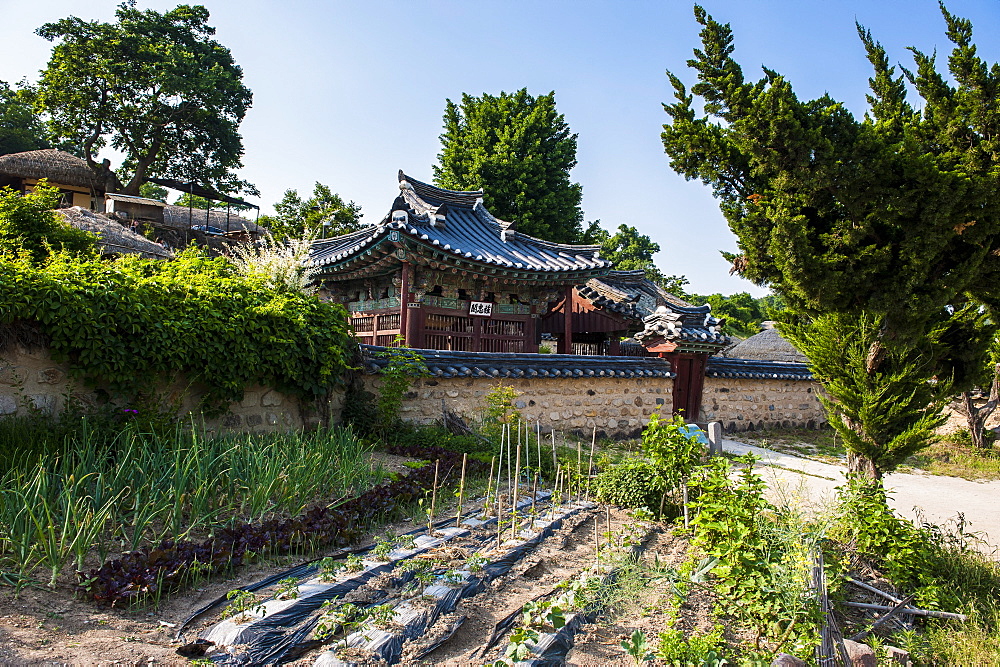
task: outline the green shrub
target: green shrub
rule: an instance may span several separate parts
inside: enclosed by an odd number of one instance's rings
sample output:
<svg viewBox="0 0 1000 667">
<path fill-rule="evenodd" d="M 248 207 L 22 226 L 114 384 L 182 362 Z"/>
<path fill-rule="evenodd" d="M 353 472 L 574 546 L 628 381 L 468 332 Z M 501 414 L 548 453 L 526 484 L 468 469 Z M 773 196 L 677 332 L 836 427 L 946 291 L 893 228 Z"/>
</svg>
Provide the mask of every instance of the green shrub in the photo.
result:
<svg viewBox="0 0 1000 667">
<path fill-rule="evenodd" d="M 42 262 L 53 251 L 63 251 L 94 256 L 97 245 L 96 235 L 76 228 L 63 221 L 52 209 L 57 208 L 60 198 L 58 189 L 47 186 L 44 180 L 39 182 L 34 191 L 23 196 L 6 187 L 0 189 L 0 254 L 15 258 L 23 253 L 34 263 Z"/>
<path fill-rule="evenodd" d="M 602 470 L 595 479 L 595 492 L 598 500 L 628 508 L 644 507 L 654 511 L 659 505 L 662 492 L 662 487 L 655 465 L 643 459 L 628 459 Z"/>
</svg>

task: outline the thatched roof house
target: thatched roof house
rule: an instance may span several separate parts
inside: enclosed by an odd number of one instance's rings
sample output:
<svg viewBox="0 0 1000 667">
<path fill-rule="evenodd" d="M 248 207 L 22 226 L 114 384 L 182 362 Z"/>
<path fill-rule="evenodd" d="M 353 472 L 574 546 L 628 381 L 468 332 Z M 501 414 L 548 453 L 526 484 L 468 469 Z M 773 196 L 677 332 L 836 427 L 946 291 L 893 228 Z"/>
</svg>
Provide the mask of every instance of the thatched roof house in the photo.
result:
<svg viewBox="0 0 1000 667">
<path fill-rule="evenodd" d="M 110 218 L 82 207 L 71 207 L 55 211 L 74 227 L 97 234 L 103 255 L 135 254 L 151 259 L 172 259 L 174 254 L 161 245 L 150 240 Z"/>
<path fill-rule="evenodd" d="M 803 354 L 788 341 L 781 336 L 772 320 L 761 323 L 761 332 L 750 337 L 725 350 L 724 356 L 739 359 L 801 363 L 808 363 L 808 358 Z"/>
<path fill-rule="evenodd" d="M 120 185 L 106 160 L 104 174 L 99 174 L 90 168 L 86 161 L 63 151 L 52 149 L 43 149 L 0 156 L 0 186 L 8 186 L 22 193 L 30 192 L 39 181 L 46 178 L 50 186 L 58 187 L 63 196 L 62 202 L 66 206 L 80 206 L 100 210 L 103 206 L 104 195 L 109 189 L 116 190 Z"/>
</svg>

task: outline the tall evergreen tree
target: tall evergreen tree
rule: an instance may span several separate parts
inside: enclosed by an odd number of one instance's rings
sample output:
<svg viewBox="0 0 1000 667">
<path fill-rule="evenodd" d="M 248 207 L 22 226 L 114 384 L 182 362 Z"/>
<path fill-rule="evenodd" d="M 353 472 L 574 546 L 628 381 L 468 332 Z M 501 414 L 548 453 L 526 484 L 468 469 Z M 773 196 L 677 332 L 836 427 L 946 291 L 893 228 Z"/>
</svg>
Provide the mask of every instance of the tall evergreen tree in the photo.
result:
<svg viewBox="0 0 1000 667">
<path fill-rule="evenodd" d="M 851 468 L 877 477 L 897 464 L 899 458 L 882 454 L 926 444 L 942 396 L 920 396 L 929 402 L 885 426 L 870 406 L 887 404 L 883 396 L 929 383 L 960 389 L 972 376 L 964 370 L 987 352 L 973 342 L 974 319 L 965 305 L 969 300 L 991 305 L 1000 303 L 1000 111 L 1000 68 L 977 57 L 970 22 L 952 15 L 941 5 L 949 39 L 954 45 L 947 64 L 954 84 L 936 69 L 935 57 L 911 48 L 916 67 L 897 76 L 882 46 L 859 24 L 857 30 L 874 70 L 868 112 L 860 121 L 827 94 L 815 100 L 799 100 L 787 79 L 767 67 L 761 80 L 748 82 L 734 58 L 732 32 L 696 5 L 695 18 L 702 26 L 702 47 L 688 63 L 699 79 L 689 95 L 680 78 L 668 72 L 677 101 L 663 106 L 671 119 L 661 136 L 675 171 L 711 185 L 741 249 L 733 268 L 756 283 L 770 285 L 797 315 L 792 337 L 843 346 L 849 333 L 867 342 L 865 353 L 850 356 L 848 367 L 815 368 L 827 387 L 844 387 L 830 398 L 831 423 L 849 437 Z M 907 101 L 908 83 L 923 102 L 919 111 Z M 706 115 L 696 115 L 692 96 L 701 97 Z M 828 333 L 832 321 L 843 331 L 839 338 Z M 862 409 L 848 404 L 867 393 Z"/>
<path fill-rule="evenodd" d="M 484 94 L 479 98 L 464 93 L 460 104 L 447 100 L 439 164 L 433 167 L 435 183 L 442 188 L 461 190 L 483 189 L 485 204 L 498 218 L 517 222 L 519 232 L 557 242 L 578 242 L 582 232 L 581 185 L 570 180 L 570 171 L 576 164 L 577 134 L 572 134 L 562 114 L 556 112 L 554 91 L 534 98 L 522 89 L 513 93 L 501 92 L 499 96 Z"/>
</svg>

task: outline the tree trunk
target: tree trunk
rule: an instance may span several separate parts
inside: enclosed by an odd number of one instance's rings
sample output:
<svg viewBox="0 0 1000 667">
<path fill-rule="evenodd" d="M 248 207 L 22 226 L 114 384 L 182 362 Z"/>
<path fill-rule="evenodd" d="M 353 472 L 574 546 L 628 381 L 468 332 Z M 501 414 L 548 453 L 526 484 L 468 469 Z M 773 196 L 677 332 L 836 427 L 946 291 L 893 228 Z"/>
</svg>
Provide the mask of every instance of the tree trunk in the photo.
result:
<svg viewBox="0 0 1000 667">
<path fill-rule="evenodd" d="M 861 454 L 848 450 L 847 453 L 847 465 L 849 473 L 859 474 L 868 479 L 874 481 L 881 481 L 883 472 L 877 468 L 871 459 Z"/>
</svg>

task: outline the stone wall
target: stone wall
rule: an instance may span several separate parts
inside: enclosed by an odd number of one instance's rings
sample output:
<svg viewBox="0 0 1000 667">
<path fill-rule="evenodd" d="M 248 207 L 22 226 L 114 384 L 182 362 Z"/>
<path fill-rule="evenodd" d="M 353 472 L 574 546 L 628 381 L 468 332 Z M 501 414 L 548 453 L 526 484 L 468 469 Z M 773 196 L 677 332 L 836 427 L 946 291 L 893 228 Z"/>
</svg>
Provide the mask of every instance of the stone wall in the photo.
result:
<svg viewBox="0 0 1000 667">
<path fill-rule="evenodd" d="M 817 428 L 826 424 L 825 412 L 817 396 L 819 385 L 812 381 L 728 378 L 706 378 L 702 396 L 701 421 L 719 421 L 727 432 L 786 427 L 798 427 Z"/>
<path fill-rule="evenodd" d="M 599 435 L 619 439 L 638 436 L 650 415 L 659 410 L 669 415 L 671 408 L 672 381 L 667 378 L 610 378 L 606 377 L 506 379 L 456 377 L 418 380 L 404 399 L 401 411 L 402 419 L 422 424 L 429 424 L 441 419 L 443 406 L 468 421 L 479 421 L 485 406 L 485 396 L 501 382 L 515 389 L 520 394 L 514 403 L 532 424 L 539 420 L 543 431 L 559 430 L 589 433 L 596 427 Z M 379 380 L 377 375 L 366 375 L 364 379 L 367 391 L 377 392 Z"/>
<path fill-rule="evenodd" d="M 96 392 L 71 378 L 67 365 L 54 362 L 46 350 L 31 351 L 16 347 L 0 356 L 0 416 L 25 415 L 36 409 L 49 414 L 59 414 L 70 400 L 84 406 L 97 406 L 98 400 Z M 230 406 L 229 413 L 220 417 L 205 420 L 209 430 L 276 431 L 295 429 L 318 421 L 319 417 L 311 405 L 305 405 L 298 399 L 265 387 L 251 387 L 246 390 L 243 400 Z M 196 411 L 200 393 L 183 382 L 175 382 L 160 391 L 164 405 L 178 405 L 180 416 Z M 338 418 L 342 407 L 342 395 L 338 395 L 331 401 L 330 412 Z"/>
</svg>

